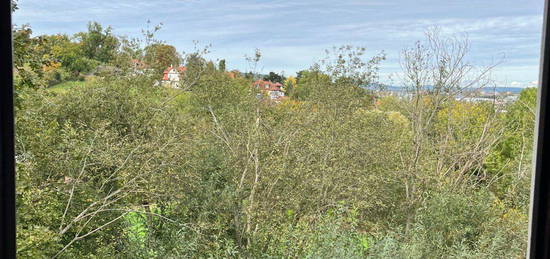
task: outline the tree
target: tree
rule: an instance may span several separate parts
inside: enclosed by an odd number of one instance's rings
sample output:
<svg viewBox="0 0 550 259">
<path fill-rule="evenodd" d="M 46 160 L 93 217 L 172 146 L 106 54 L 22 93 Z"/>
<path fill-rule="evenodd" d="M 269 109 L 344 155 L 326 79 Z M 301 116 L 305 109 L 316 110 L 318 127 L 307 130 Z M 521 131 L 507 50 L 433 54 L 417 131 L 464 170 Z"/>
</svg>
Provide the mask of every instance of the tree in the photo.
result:
<svg viewBox="0 0 550 259">
<path fill-rule="evenodd" d="M 406 201 L 404 205 L 406 212 L 406 231 L 410 230 L 417 208 L 425 197 L 423 185 L 430 179 L 438 179 L 442 185 L 451 190 L 464 188 L 473 179 L 477 178 L 491 149 L 498 141 L 503 126 L 497 124 L 494 106 L 482 112 L 482 107 L 454 103 L 455 98 L 468 90 L 484 87 L 490 82 L 488 77 L 494 65 L 482 68 L 478 71 L 466 60 L 469 50 L 469 42 L 466 38 L 446 37 L 436 29 L 426 31 L 426 40 L 402 51 L 403 84 L 412 97 L 404 105 L 405 114 L 411 120 L 410 127 L 413 138 L 409 150 L 403 153 L 403 183 L 406 188 Z M 477 114 L 478 118 L 463 118 L 472 113 Z M 442 130 L 437 132 L 437 123 L 443 123 Z M 472 135 L 465 139 L 464 132 L 468 132 Z"/>
<path fill-rule="evenodd" d="M 345 45 L 338 47 L 333 47 L 332 50 L 325 50 L 326 57 L 320 61 L 319 67 L 334 80 L 337 80 L 341 82 L 364 87 L 376 82 L 378 75 L 380 61 L 386 60 L 384 52 L 381 52 L 370 59 L 366 61 L 363 58 L 366 52 L 366 47 L 354 47 L 350 45 Z"/>
<path fill-rule="evenodd" d="M 81 32 L 76 34 L 76 37 L 81 45 L 83 55 L 90 59 L 96 60 L 100 62 L 107 63 L 111 61 L 115 55 L 119 45 L 119 41 L 112 33 L 112 29 L 110 26 L 104 29 L 102 25 L 96 22 L 90 22 L 88 25 L 88 32 Z"/>
<path fill-rule="evenodd" d="M 56 61 L 61 62 L 62 66 L 75 77 L 82 73 L 86 73 L 90 71 L 100 64 L 100 62 L 96 60 L 90 58 L 85 55 L 81 43 L 71 41 L 69 36 L 65 35 L 52 35 L 47 37 L 50 54 Z"/>
<path fill-rule="evenodd" d="M 287 95 L 289 95 L 293 90 L 297 83 L 297 81 L 295 77 L 289 76 L 284 82 L 284 89 Z"/>
<path fill-rule="evenodd" d="M 410 94 L 404 98 L 382 97 L 385 93 L 363 88 L 376 82 L 381 55 L 363 60 L 364 49 L 345 46 L 327 53 L 327 59 L 283 81 L 292 99 L 279 103 L 259 101 L 250 80 L 260 78 L 256 70 L 261 53 L 249 58 L 251 70 L 245 78 L 230 78 L 221 68 L 226 65 L 205 59 L 206 49 L 189 53 L 175 64 L 176 48 L 165 44 L 147 44 L 150 61 L 162 70 L 171 65 L 185 64 L 187 69 L 179 84 L 181 91 L 151 86 L 156 78 L 130 73 L 123 77 L 101 77 L 61 94 L 44 91 L 27 91 L 20 97 L 26 109 L 17 116 L 17 205 L 24 213 L 18 213 L 18 256 L 24 258 L 109 258 L 116 254 L 123 258 L 265 258 L 366 258 L 438 258 L 451 256 L 465 258 L 515 258 L 525 254 L 530 162 L 536 102 L 536 89 L 526 89 L 515 103 L 501 107 L 491 103 L 465 102 L 454 98 L 469 88 L 486 85 L 488 68 L 475 75 L 466 60 L 468 42 L 428 33 L 428 40 L 402 52 L 403 82 Z M 24 79 L 41 83 L 49 71 L 69 69 L 78 73 L 100 62 L 85 55 L 81 43 L 64 34 L 32 37 L 30 28 L 22 26 L 14 32 L 18 83 Z M 146 55 L 140 42 L 121 41 L 116 64 Z"/>
<path fill-rule="evenodd" d="M 225 59 L 221 59 L 219 62 L 218 67 L 219 70 L 223 72 L 224 71 L 226 71 L 226 63 Z"/>
<path fill-rule="evenodd" d="M 150 67 L 155 70 L 156 73 L 161 73 L 168 67 L 172 66 L 176 67 L 181 64 L 181 57 L 174 46 L 169 45 L 160 43 L 155 43 L 145 48 L 145 55 L 144 59 L 146 64 Z"/>
<path fill-rule="evenodd" d="M 488 160 L 484 165 L 487 172 L 490 176 L 498 179 L 492 186 L 492 190 L 501 198 L 508 198 L 512 202 L 518 206 L 527 207 L 529 203 L 530 183 L 532 168 L 533 148 L 533 144 L 536 110 L 537 88 L 527 88 L 522 90 L 517 100 L 502 108 L 508 111 L 500 117 L 505 126 L 501 141 L 494 147 Z"/>
<path fill-rule="evenodd" d="M 283 84 L 285 79 L 284 77 L 274 72 L 268 72 L 270 73 L 266 76 L 264 76 L 263 80 L 268 81 L 274 82 L 275 83 L 279 83 Z"/>
<path fill-rule="evenodd" d="M 14 51 L 14 59 L 15 83 L 16 93 L 24 88 L 37 88 L 45 86 L 45 82 L 43 79 L 43 66 L 49 64 L 50 61 L 48 56 L 42 55 L 39 50 L 40 46 L 44 44 L 44 38 L 40 37 L 32 37 L 32 28 L 28 25 L 23 25 L 19 27 L 15 26 L 12 31 Z"/>
<path fill-rule="evenodd" d="M 324 90 L 331 82 L 330 77 L 316 69 L 312 69 L 310 70 L 305 70 L 299 71 L 296 80 L 296 84 L 291 93 L 291 97 L 300 100 L 308 100 L 312 96 L 313 92 L 322 86 Z"/>
<path fill-rule="evenodd" d="M 18 9 L 17 3 L 17 0 L 11 0 L 11 8 L 12 12 L 16 12 L 14 11 Z"/>
<path fill-rule="evenodd" d="M 254 78 L 254 74 L 251 72 L 245 72 L 244 77 L 249 80 L 253 80 Z"/>
<path fill-rule="evenodd" d="M 507 150 L 510 158 L 516 158 L 518 162 L 517 166 L 516 177 L 521 178 L 529 178 L 531 162 L 530 164 L 532 150 L 535 124 L 537 95 L 537 88 L 528 88 L 521 91 L 519 98 L 510 106 L 506 117 L 509 127 L 507 127 L 509 135 L 508 135 L 510 143 L 508 143 L 510 150 Z"/>
</svg>

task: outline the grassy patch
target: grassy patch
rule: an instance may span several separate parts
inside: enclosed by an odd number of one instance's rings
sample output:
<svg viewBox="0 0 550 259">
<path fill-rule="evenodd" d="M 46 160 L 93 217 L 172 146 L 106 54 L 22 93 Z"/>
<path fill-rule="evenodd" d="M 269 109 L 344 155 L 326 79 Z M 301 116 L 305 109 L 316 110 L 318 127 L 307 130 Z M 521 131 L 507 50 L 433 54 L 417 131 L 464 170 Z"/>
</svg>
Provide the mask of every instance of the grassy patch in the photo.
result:
<svg viewBox="0 0 550 259">
<path fill-rule="evenodd" d="M 62 94 L 66 93 L 69 89 L 76 87 L 81 87 L 91 82 L 89 81 L 66 81 L 48 88 L 46 89 L 49 91 L 55 93 Z"/>
<path fill-rule="evenodd" d="M 191 107 L 191 97 L 192 93 L 188 91 L 185 91 L 177 89 L 165 88 L 166 92 L 165 100 L 169 100 L 169 104 L 170 103 L 176 106 L 180 112 L 188 112 Z"/>
</svg>

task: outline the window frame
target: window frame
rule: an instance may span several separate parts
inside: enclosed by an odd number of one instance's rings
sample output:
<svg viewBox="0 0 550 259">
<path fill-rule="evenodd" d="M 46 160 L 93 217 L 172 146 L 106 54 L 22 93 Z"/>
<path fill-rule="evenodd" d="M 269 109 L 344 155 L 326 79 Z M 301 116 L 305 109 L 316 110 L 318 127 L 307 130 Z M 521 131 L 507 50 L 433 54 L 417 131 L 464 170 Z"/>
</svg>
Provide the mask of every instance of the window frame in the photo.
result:
<svg viewBox="0 0 550 259">
<path fill-rule="evenodd" d="M 16 196 L 15 183 L 15 152 L 14 145 L 15 141 L 14 124 L 14 103 L 13 99 L 14 95 L 13 82 L 13 55 L 12 36 L 11 13 L 11 0 L 1 1 L 0 8 L 0 246 L 0 258 L 15 258 L 16 252 L 16 207 L 15 200 Z"/>
<path fill-rule="evenodd" d="M 15 258 L 16 252 L 16 203 L 15 147 L 14 115 L 13 60 L 11 9 L 11 0 L 1 1 L 0 9 L 0 121 L 0 258 Z M 530 214 L 529 223 L 529 244 L 527 254 L 528 258 L 550 258 L 550 129 L 545 131 L 550 125 L 550 112 L 548 108 L 550 100 L 549 92 L 550 82 L 550 26 L 548 26 L 549 0 L 545 0 L 541 53 L 535 134 L 535 146 L 533 164 L 534 171 L 532 177 Z"/>
<path fill-rule="evenodd" d="M 530 258 L 550 258 L 550 128 L 550 112 L 548 108 L 550 101 L 549 91 L 550 85 L 550 27 L 548 23 L 549 15 L 550 11 L 549 0 L 545 0 L 544 9 L 544 18 L 542 32 L 542 40 L 538 91 L 537 98 L 537 109 L 535 131 L 535 140 L 533 162 L 533 169 L 531 189 L 531 198 L 529 224 L 529 245 L 527 255 Z"/>
</svg>

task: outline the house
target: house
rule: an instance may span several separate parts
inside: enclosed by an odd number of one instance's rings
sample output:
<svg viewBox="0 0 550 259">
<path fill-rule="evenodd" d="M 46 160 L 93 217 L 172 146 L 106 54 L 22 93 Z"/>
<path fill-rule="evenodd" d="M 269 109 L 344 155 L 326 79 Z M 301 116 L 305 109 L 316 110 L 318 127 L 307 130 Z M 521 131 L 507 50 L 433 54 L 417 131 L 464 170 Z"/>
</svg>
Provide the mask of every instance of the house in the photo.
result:
<svg viewBox="0 0 550 259">
<path fill-rule="evenodd" d="M 270 81 L 258 80 L 253 83 L 253 86 L 260 90 L 261 92 L 266 94 L 269 98 L 270 100 L 279 101 L 283 99 L 285 95 L 283 91 L 282 90 L 283 85 L 280 83 L 274 83 Z"/>
<path fill-rule="evenodd" d="M 138 59 L 133 59 L 131 60 L 130 61 L 130 67 L 132 70 L 133 75 L 142 75 L 147 72 L 151 71 L 151 69 L 142 61 Z"/>
<path fill-rule="evenodd" d="M 179 83 L 181 78 L 187 69 L 186 67 L 182 66 L 175 67 L 171 66 L 167 68 L 166 68 L 163 73 L 162 84 L 168 86 L 175 88 L 179 88 Z"/>
<path fill-rule="evenodd" d="M 131 63 L 132 68 L 136 70 L 143 70 L 147 67 L 145 63 L 138 59 L 132 59 L 130 63 Z"/>
</svg>

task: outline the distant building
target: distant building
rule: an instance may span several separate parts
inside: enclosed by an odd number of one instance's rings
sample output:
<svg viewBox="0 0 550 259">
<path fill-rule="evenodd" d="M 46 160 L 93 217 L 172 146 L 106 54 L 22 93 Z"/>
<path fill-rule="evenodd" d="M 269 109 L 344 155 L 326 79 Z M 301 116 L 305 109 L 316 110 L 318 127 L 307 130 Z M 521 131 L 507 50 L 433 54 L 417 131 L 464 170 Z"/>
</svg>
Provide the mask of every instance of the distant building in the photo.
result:
<svg viewBox="0 0 550 259">
<path fill-rule="evenodd" d="M 162 84 L 173 88 L 180 88 L 179 83 L 181 78 L 187 69 L 187 68 L 183 66 L 175 67 L 171 66 L 167 68 L 166 68 L 163 73 Z"/>
<path fill-rule="evenodd" d="M 518 100 L 519 99 L 519 95 L 509 95 L 505 97 L 504 98 L 504 102 L 508 103 L 512 103 Z"/>
<path fill-rule="evenodd" d="M 132 59 L 130 63 L 131 63 L 132 68 L 136 70 L 142 70 L 147 68 L 146 64 L 140 60 L 136 59 Z"/>
<path fill-rule="evenodd" d="M 130 67 L 132 71 L 133 75 L 142 75 L 148 72 L 152 72 L 152 70 L 147 64 L 142 61 L 138 59 L 134 59 L 130 60 Z"/>
<path fill-rule="evenodd" d="M 283 85 L 280 83 L 274 83 L 270 81 L 258 80 L 253 83 L 253 86 L 260 90 L 261 92 L 266 94 L 269 98 L 271 100 L 279 101 L 283 99 L 285 95 L 283 91 L 282 90 Z"/>
</svg>

